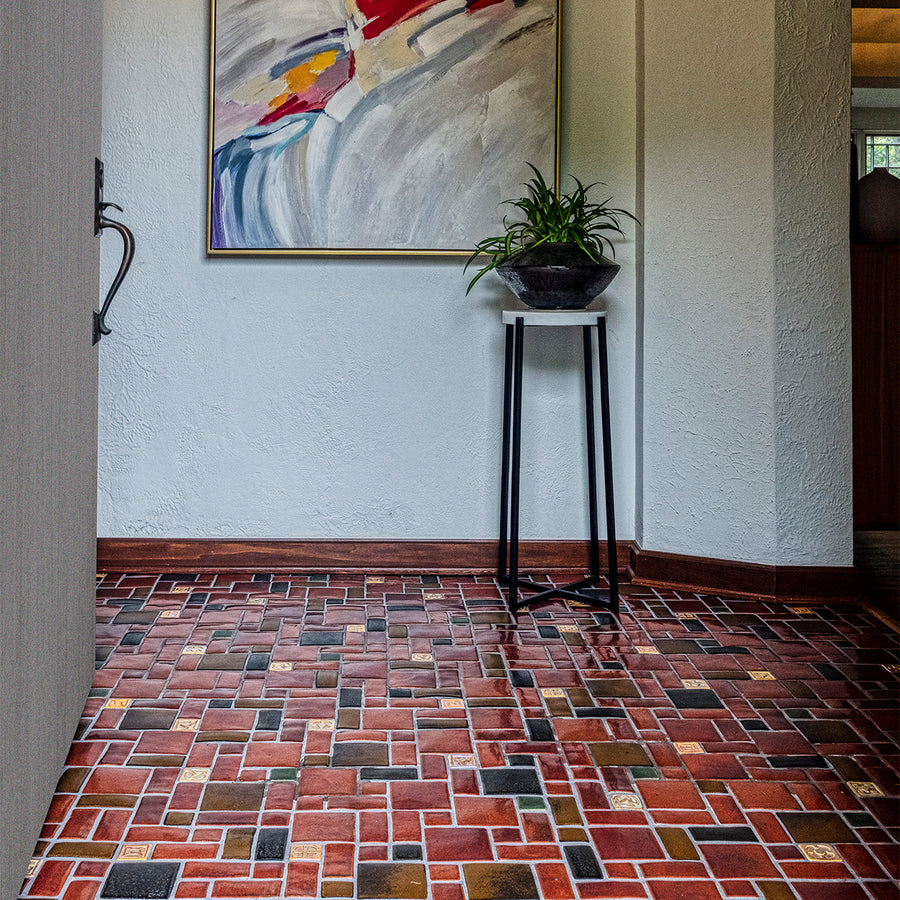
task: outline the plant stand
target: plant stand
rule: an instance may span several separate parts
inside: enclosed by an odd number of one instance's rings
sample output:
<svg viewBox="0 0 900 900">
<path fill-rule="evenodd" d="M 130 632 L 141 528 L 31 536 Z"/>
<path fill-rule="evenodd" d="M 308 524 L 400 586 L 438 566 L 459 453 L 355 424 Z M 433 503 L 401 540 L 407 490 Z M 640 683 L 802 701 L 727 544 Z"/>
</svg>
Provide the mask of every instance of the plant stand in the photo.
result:
<svg viewBox="0 0 900 900">
<path fill-rule="evenodd" d="M 610 426 L 606 329 L 606 313 L 602 311 L 529 311 L 507 310 L 502 312 L 502 321 L 506 327 L 501 484 L 500 534 L 498 552 L 498 579 L 508 585 L 508 605 L 511 612 L 553 596 L 576 600 L 618 614 L 619 603 Z M 590 572 L 586 578 L 558 587 L 550 588 L 519 577 L 519 515 L 524 337 L 525 326 L 562 327 L 581 327 L 583 336 L 590 542 L 589 552 Z M 591 328 L 597 328 L 597 347 L 600 377 L 601 416 L 609 575 L 609 591 L 588 588 L 601 579 L 600 565 L 594 412 L 593 360 Z M 519 591 L 532 593 L 519 600 Z"/>
</svg>

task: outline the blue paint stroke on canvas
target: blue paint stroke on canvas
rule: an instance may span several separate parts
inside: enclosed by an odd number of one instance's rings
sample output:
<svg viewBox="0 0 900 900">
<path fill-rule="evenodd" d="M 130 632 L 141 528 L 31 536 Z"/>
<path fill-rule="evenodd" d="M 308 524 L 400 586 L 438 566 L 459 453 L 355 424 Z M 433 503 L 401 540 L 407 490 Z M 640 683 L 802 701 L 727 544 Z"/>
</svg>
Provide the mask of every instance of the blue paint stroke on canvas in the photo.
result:
<svg viewBox="0 0 900 900">
<path fill-rule="evenodd" d="M 550 173 L 555 167 L 556 0 L 217 0 L 210 242 L 211 250 L 404 249 L 464 250 L 497 226 L 499 200 L 519 194 L 527 159 Z"/>
</svg>

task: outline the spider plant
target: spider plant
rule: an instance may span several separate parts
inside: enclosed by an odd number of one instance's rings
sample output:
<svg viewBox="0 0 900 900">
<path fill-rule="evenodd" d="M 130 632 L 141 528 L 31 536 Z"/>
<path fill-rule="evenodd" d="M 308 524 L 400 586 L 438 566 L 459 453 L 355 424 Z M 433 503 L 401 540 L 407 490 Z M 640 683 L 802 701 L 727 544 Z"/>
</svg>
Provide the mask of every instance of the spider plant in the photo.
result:
<svg viewBox="0 0 900 900">
<path fill-rule="evenodd" d="M 486 274 L 500 265 L 511 262 L 519 252 L 547 243 L 567 243 L 579 246 L 595 264 L 600 264 L 605 249 L 615 258 L 615 248 L 610 239 L 610 233 L 624 235 L 620 220 L 623 216 L 638 221 L 633 215 L 625 210 L 606 206 L 611 197 L 600 203 L 588 202 L 588 193 L 600 183 L 585 185 L 572 175 L 576 188 L 569 193 L 558 195 L 554 189 L 548 186 L 540 171 L 530 163 L 526 163 L 535 175 L 525 185 L 529 194 L 522 198 L 502 201 L 519 210 L 525 219 L 504 216 L 503 225 L 505 232 L 502 236 L 487 237 L 477 243 L 474 251 L 465 264 L 464 271 L 479 257 L 486 255 L 490 258 L 470 281 L 466 293 Z"/>
</svg>

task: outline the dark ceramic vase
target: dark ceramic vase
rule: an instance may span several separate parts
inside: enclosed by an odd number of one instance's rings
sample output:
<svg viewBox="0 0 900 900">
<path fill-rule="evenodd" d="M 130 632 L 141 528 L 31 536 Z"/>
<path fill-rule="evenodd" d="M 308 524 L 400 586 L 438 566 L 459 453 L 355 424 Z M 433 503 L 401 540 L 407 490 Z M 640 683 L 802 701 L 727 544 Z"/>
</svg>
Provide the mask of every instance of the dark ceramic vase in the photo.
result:
<svg viewBox="0 0 900 900">
<path fill-rule="evenodd" d="M 583 309 L 608 287 L 620 269 L 619 265 L 602 256 L 599 264 L 593 261 L 584 250 L 574 244 L 546 243 L 517 252 L 506 264 L 498 265 L 496 269 L 503 281 L 524 304 L 537 309 Z"/>
</svg>

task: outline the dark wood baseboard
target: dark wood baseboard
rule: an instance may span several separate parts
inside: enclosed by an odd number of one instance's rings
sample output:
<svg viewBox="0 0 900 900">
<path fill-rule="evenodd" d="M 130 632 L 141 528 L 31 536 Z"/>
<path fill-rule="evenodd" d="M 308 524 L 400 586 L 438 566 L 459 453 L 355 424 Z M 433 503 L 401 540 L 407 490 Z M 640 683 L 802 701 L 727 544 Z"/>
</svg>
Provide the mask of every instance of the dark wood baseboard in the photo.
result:
<svg viewBox="0 0 900 900">
<path fill-rule="evenodd" d="M 97 542 L 97 570 L 131 572 L 175 572 L 240 571 L 314 573 L 340 572 L 380 574 L 428 573 L 433 574 L 491 574 L 497 571 L 497 542 L 489 540 L 259 540 L 101 538 Z M 521 541 L 519 570 L 530 573 L 570 574 L 587 570 L 589 557 L 587 541 Z M 619 567 L 624 572 L 629 558 L 630 542 L 618 542 Z M 606 546 L 602 544 L 600 554 L 602 568 L 607 566 Z"/>
<path fill-rule="evenodd" d="M 809 604 L 853 601 L 859 598 L 858 571 L 853 567 L 775 566 L 646 550 L 632 543 L 629 571 L 632 583 L 661 590 L 686 591 L 724 596 L 778 600 Z"/>
<path fill-rule="evenodd" d="M 495 540 L 263 540 L 100 538 L 97 543 L 97 570 L 119 572 L 199 573 L 214 571 L 301 573 L 345 572 L 379 574 L 493 574 L 497 568 Z M 619 570 L 635 587 L 807 603 L 831 603 L 858 599 L 858 573 L 854 567 L 808 567 L 774 566 L 644 550 L 631 540 L 617 542 Z M 521 541 L 520 546 L 520 570 L 527 573 L 580 574 L 588 569 L 588 541 Z M 606 570 L 607 558 L 605 544 L 601 544 L 601 567 Z"/>
</svg>

